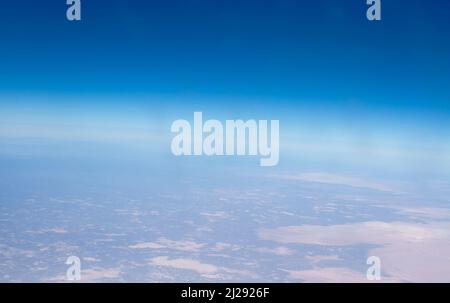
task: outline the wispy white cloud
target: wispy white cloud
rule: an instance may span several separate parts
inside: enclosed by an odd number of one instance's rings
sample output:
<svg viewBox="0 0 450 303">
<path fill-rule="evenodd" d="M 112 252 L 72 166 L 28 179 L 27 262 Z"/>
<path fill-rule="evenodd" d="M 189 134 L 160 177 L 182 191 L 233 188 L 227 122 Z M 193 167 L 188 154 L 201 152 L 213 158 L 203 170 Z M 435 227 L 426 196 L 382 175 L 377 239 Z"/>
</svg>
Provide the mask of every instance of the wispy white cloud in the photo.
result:
<svg viewBox="0 0 450 303">
<path fill-rule="evenodd" d="M 299 181 L 308 182 L 328 184 L 349 186 L 359 188 L 364 188 L 376 190 L 386 192 L 398 192 L 390 186 L 377 181 L 367 180 L 363 178 L 339 175 L 328 173 L 320 173 L 303 173 L 291 175 L 274 175 L 273 177 L 286 180 L 295 180 Z"/>
<path fill-rule="evenodd" d="M 174 259 L 170 259 L 166 256 L 160 256 L 151 259 L 150 262 L 153 265 L 173 268 L 194 271 L 201 275 L 210 274 L 216 274 L 220 269 L 216 266 L 211 264 L 203 263 L 199 261 L 191 259 L 183 258 Z"/>
<path fill-rule="evenodd" d="M 287 256 L 292 255 L 296 252 L 293 250 L 283 246 L 278 246 L 280 247 L 271 248 L 263 247 L 255 249 L 258 252 L 263 253 L 272 254 L 280 256 Z"/>
<path fill-rule="evenodd" d="M 398 280 L 418 282 L 450 282 L 450 222 L 435 222 L 428 224 L 418 224 L 398 222 L 386 223 L 377 221 L 348 224 L 323 226 L 319 225 L 290 226 L 271 229 L 261 229 L 258 234 L 261 239 L 283 243 L 297 243 L 327 246 L 345 246 L 361 244 L 370 244 L 378 247 L 370 249 L 370 254 L 381 258 L 383 272 L 388 276 Z"/>
<path fill-rule="evenodd" d="M 82 269 L 81 272 L 81 280 L 77 281 L 69 281 L 64 275 L 60 275 L 46 280 L 46 282 L 57 283 L 74 283 L 72 282 L 81 283 L 107 282 L 112 280 L 116 280 L 121 277 L 122 271 L 118 268 L 104 268 L 94 267 L 96 268 Z"/>
<path fill-rule="evenodd" d="M 325 268 L 316 268 L 309 270 L 294 271 L 290 270 L 284 270 L 288 272 L 291 279 L 309 283 L 367 283 L 372 281 L 367 280 L 366 274 L 355 271 L 348 268 L 340 267 L 329 267 Z M 390 278 L 385 278 L 379 282 L 400 282 L 400 281 Z"/>
<path fill-rule="evenodd" d="M 187 240 L 183 240 L 177 241 L 164 238 L 160 238 L 155 242 L 142 242 L 138 243 L 128 246 L 129 248 L 134 249 L 171 249 L 181 251 L 194 252 L 200 249 L 205 246 L 205 244 Z"/>
</svg>

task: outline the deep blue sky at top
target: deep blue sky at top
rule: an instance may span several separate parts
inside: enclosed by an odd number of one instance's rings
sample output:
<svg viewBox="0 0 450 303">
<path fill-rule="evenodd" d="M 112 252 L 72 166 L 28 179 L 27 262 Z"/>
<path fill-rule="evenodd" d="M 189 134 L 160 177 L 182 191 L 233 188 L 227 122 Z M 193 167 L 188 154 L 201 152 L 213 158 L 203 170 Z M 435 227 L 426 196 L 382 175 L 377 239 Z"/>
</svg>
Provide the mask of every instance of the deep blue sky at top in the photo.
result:
<svg viewBox="0 0 450 303">
<path fill-rule="evenodd" d="M 314 101 L 336 106 L 355 100 L 364 106 L 379 108 L 402 108 L 450 113 L 450 0 L 383 0 L 382 22 L 369 22 L 365 15 L 367 7 L 364 0 L 281 0 L 277 1 L 249 0 L 166 0 L 162 1 L 124 0 L 82 0 L 82 22 L 68 22 L 65 16 L 66 7 L 65 0 L 5 0 L 0 3 L 0 95 L 13 94 L 108 95 L 131 94 L 225 96 L 266 100 L 291 100 L 298 103 Z"/>
</svg>

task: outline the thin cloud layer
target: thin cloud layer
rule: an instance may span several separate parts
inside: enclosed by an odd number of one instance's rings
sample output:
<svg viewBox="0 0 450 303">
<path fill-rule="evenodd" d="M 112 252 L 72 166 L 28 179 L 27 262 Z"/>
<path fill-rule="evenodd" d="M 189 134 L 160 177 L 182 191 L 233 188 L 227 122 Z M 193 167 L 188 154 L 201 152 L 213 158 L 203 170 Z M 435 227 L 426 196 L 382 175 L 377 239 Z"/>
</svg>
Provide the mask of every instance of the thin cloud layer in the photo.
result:
<svg viewBox="0 0 450 303">
<path fill-rule="evenodd" d="M 281 179 L 290 180 L 295 180 L 299 181 L 308 182 L 347 186 L 359 188 L 363 188 L 386 192 L 395 192 L 397 191 L 387 185 L 371 180 L 367 180 L 360 178 L 345 176 L 327 173 L 303 173 L 299 174 L 293 175 L 288 175 L 274 176 Z"/>
<path fill-rule="evenodd" d="M 262 229 L 257 233 L 260 239 L 284 244 L 295 243 L 328 246 L 348 246 L 362 244 L 370 244 L 378 247 L 370 250 L 368 254 L 380 257 L 384 276 L 393 279 L 416 282 L 449 282 L 450 272 L 450 222 L 423 224 L 417 224 L 398 222 L 387 223 L 374 221 L 350 224 L 324 226 L 320 225 L 288 226 L 271 229 Z M 314 280 L 323 275 L 310 272 L 302 272 L 301 276 Z M 324 274 L 321 280 L 325 282 L 329 279 Z M 323 274 L 332 273 L 321 268 Z"/>
<path fill-rule="evenodd" d="M 171 259 L 166 256 L 160 256 L 151 259 L 150 264 L 158 266 L 169 267 L 177 269 L 189 270 L 194 271 L 201 275 L 208 275 L 217 273 L 219 270 L 219 268 L 211 264 L 203 263 L 199 261 L 191 259 L 183 258 Z"/>
</svg>

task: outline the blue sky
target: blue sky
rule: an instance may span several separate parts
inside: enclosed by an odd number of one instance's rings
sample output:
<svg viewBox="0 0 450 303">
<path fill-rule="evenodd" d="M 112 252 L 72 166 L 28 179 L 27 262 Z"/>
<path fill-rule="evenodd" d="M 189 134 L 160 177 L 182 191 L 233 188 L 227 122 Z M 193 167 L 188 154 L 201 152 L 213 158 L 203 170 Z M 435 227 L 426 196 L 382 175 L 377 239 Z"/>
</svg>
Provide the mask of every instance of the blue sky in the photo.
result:
<svg viewBox="0 0 450 303">
<path fill-rule="evenodd" d="M 300 143 L 332 152 L 365 146 L 364 151 L 395 150 L 403 158 L 406 151 L 426 154 L 439 163 L 449 148 L 448 144 L 450 113 L 450 37 L 449 2 L 416 0 L 383 1 L 381 22 L 368 22 L 365 16 L 366 1 L 198 1 L 82 1 L 82 22 L 68 22 L 65 17 L 65 1 L 27 1 L 3 3 L 0 12 L 0 104 L 3 135 L 23 134 L 65 128 L 115 130 L 117 134 L 132 135 L 149 130 L 165 131 L 173 119 L 190 118 L 193 111 L 202 110 L 212 118 L 281 119 L 282 134 L 297 151 L 305 148 Z"/>
<path fill-rule="evenodd" d="M 2 69 L 0 87 L 3 92 L 31 92 L 81 94 L 127 93 L 224 95 L 271 99 L 320 100 L 329 106 L 350 99 L 359 99 L 364 105 L 413 107 L 443 109 L 450 98 L 450 91 L 444 87 L 450 82 L 450 39 L 448 33 L 450 22 L 446 15 L 450 7 L 449 1 L 437 1 L 428 6 L 426 1 L 383 1 L 383 22 L 371 23 L 365 19 L 366 1 L 200 1 L 82 1 L 82 22 L 72 23 L 65 19 L 65 1 L 28 1 L 9 1 L 1 6 L 0 23 Z"/>
</svg>

